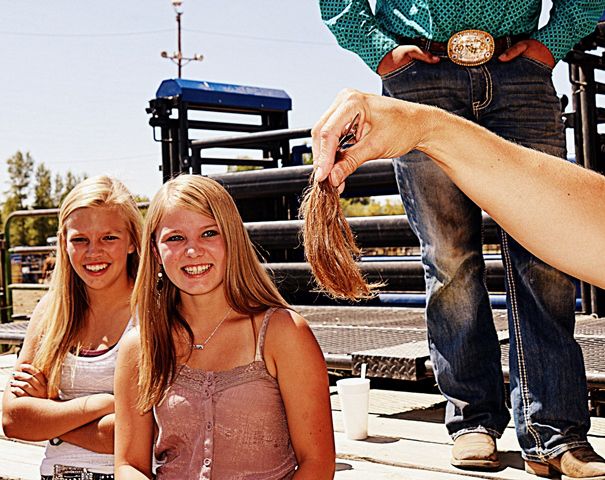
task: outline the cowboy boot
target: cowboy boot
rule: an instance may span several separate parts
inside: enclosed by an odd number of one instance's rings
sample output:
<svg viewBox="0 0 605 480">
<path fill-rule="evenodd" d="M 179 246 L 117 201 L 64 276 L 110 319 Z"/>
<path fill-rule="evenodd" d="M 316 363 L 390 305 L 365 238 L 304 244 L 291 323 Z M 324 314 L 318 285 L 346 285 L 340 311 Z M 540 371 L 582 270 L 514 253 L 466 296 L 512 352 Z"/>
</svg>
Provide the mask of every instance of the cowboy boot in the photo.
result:
<svg viewBox="0 0 605 480">
<path fill-rule="evenodd" d="M 600 456 L 589 446 L 585 446 L 569 450 L 558 456 L 549 460 L 545 463 L 530 461 L 526 461 L 525 468 L 526 472 L 542 477 L 551 477 L 561 475 L 562 480 L 580 479 L 589 480 L 605 480 L 605 459 Z"/>
<path fill-rule="evenodd" d="M 455 467 L 466 469 L 473 469 L 492 470 L 497 469 L 501 466 L 497 456 L 496 444 L 494 438 L 487 434 L 483 433 L 468 433 L 459 436 L 455 439 L 450 462 Z"/>
</svg>

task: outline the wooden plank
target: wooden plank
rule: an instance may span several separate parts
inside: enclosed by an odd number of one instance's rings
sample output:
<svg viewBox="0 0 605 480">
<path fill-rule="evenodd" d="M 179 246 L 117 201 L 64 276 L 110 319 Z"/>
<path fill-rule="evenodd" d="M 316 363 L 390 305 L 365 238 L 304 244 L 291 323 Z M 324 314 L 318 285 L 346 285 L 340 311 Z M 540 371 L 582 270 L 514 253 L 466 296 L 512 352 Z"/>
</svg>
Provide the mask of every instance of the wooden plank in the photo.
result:
<svg viewBox="0 0 605 480">
<path fill-rule="evenodd" d="M 39 469 L 43 456 L 44 451 L 44 447 L 38 444 L 26 443 L 11 440 L 4 437 L 0 437 L 0 479 L 8 479 L 39 480 L 40 476 Z"/>
</svg>

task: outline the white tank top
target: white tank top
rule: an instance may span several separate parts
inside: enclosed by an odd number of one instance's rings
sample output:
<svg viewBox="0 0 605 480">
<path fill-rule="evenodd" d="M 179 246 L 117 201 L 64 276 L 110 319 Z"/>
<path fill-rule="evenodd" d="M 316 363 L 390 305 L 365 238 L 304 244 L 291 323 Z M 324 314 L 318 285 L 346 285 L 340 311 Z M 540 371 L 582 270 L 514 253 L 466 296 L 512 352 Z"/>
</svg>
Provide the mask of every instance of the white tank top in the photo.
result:
<svg viewBox="0 0 605 480">
<path fill-rule="evenodd" d="M 98 393 L 108 393 L 113 394 L 113 384 L 115 365 L 120 344 L 126 333 L 134 327 L 134 321 L 130 319 L 121 337 L 113 348 L 103 354 L 92 357 L 82 357 L 67 353 L 62 369 L 59 396 L 62 401 Z M 45 453 L 40 469 L 40 475 L 52 475 L 54 465 L 59 464 L 87 468 L 96 473 L 114 474 L 114 454 L 100 454 L 66 442 L 54 446 L 47 442 Z"/>
</svg>

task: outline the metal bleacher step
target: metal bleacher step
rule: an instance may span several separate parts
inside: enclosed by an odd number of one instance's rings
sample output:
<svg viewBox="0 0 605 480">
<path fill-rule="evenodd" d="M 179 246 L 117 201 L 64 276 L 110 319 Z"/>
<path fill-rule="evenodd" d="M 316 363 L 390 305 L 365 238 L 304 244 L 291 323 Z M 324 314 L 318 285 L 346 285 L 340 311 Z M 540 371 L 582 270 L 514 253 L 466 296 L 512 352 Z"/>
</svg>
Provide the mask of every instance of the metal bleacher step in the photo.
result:
<svg viewBox="0 0 605 480">
<path fill-rule="evenodd" d="M 366 306 L 319 306 L 302 305 L 292 307 L 307 319 L 323 351 L 329 370 L 348 371 L 353 375 L 359 375 L 362 363 L 367 363 L 367 376 L 413 381 L 422 380 L 433 376 L 429 356 L 426 327 L 423 308 Z M 578 314 L 575 331 L 577 340 L 583 350 L 589 384 L 593 386 L 605 386 L 605 357 L 602 353 L 605 349 L 605 319 Z M 506 310 L 493 310 L 495 324 L 501 344 L 503 372 L 508 377 L 508 330 Z M 23 341 L 28 321 L 19 320 L 0 325 L 0 344 L 19 344 Z"/>
<path fill-rule="evenodd" d="M 362 363 L 367 363 L 367 376 L 414 381 L 432 377 L 423 308 L 343 306 L 294 306 L 296 310 L 307 319 L 324 353 L 329 368 L 336 370 L 351 370 L 352 375 L 359 375 Z M 508 342 L 506 310 L 494 310 L 494 320 L 501 344 Z"/>
<path fill-rule="evenodd" d="M 605 384 L 605 318 L 597 318 L 587 315 L 577 315 L 576 319 L 575 338 L 582 350 L 586 372 L 586 376 L 589 386 L 602 388 Z M 508 374 L 509 352 L 509 344 L 501 345 L 503 370 L 506 376 Z"/>
<path fill-rule="evenodd" d="M 28 324 L 28 320 L 15 320 L 8 323 L 0 324 L 0 344 L 20 345 L 24 339 Z"/>
<path fill-rule="evenodd" d="M 362 363 L 367 363 L 367 376 L 416 381 L 433 376 L 429 355 L 423 308 L 384 307 L 296 306 L 297 310 L 308 320 L 324 353 L 329 368 L 336 370 L 351 370 L 352 375 L 359 375 Z M 602 388 L 605 384 L 605 357 L 602 353 L 605 349 L 605 318 L 597 318 L 587 315 L 577 314 L 575 336 L 583 352 L 589 386 Z M 502 353 L 502 366 L 505 377 L 508 378 L 509 337 L 506 310 L 497 309 L 492 311 Z"/>
</svg>

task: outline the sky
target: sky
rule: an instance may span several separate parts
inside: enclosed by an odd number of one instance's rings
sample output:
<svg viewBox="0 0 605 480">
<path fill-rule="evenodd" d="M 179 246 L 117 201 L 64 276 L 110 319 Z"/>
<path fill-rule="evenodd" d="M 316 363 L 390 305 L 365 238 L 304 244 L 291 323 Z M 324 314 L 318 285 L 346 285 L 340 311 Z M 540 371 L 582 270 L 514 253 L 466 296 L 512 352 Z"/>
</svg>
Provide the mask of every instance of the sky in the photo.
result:
<svg viewBox="0 0 605 480">
<path fill-rule="evenodd" d="M 2 67 L 0 74 L 0 193 L 8 189 L 5 160 L 17 151 L 30 152 L 37 164 L 42 162 L 54 173 L 110 174 L 119 178 L 136 194 L 150 196 L 161 186 L 160 145 L 154 141 L 146 109 L 162 80 L 177 77 L 176 65 L 160 56 L 161 51 L 175 52 L 176 48 L 176 27 L 175 14 L 170 0 L 79 2 L 63 0 L 0 0 L 0 47 Z M 183 55 L 203 54 L 205 60 L 184 66 L 182 78 L 283 89 L 292 98 L 293 108 L 289 116 L 290 128 L 311 127 L 342 88 L 349 87 L 380 93 L 380 80 L 357 56 L 340 48 L 321 20 L 317 0 L 185 0 L 182 5 Z M 566 64 L 561 63 L 555 69 L 554 80 L 558 93 L 569 95 Z"/>
</svg>

